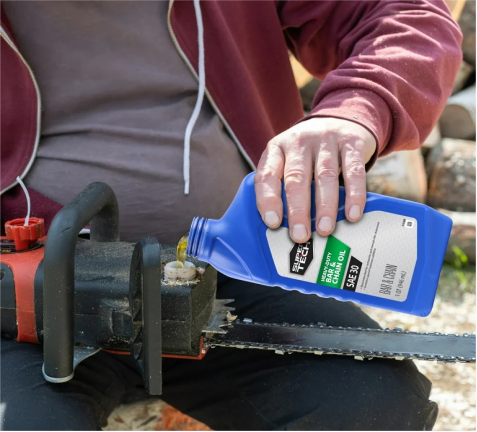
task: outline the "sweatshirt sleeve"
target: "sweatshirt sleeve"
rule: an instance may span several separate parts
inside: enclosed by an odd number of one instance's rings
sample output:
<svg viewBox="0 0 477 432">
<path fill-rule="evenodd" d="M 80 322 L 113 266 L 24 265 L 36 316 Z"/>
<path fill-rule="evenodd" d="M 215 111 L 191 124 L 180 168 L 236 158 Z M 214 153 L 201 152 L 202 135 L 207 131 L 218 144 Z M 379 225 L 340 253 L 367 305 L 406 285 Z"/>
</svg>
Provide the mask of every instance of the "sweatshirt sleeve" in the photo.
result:
<svg viewBox="0 0 477 432">
<path fill-rule="evenodd" d="M 452 90 L 453 83 L 462 59 L 461 45 L 462 35 L 458 26 L 452 18 L 444 1 L 389 1 L 283 1 L 278 3 L 278 11 L 289 49 L 310 73 L 323 81 L 314 99 L 311 112 L 305 119 L 313 117 L 334 117 L 348 120 L 364 125 L 375 137 L 379 146 L 371 164 L 378 155 L 385 155 L 397 150 L 406 150 L 418 148 L 430 133 L 438 119 Z"/>
</svg>

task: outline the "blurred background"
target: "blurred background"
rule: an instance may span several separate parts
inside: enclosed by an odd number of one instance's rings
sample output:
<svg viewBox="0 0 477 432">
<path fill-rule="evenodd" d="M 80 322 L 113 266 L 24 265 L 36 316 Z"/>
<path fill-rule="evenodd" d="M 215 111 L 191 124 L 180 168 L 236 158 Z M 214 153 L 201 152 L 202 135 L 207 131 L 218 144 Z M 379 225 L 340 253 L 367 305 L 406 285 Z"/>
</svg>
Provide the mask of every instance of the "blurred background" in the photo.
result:
<svg viewBox="0 0 477 432">
<path fill-rule="evenodd" d="M 475 333 L 476 301 L 476 279 L 475 274 L 476 252 L 476 19 L 476 0 L 446 0 L 454 18 L 458 21 L 464 35 L 463 50 L 464 58 L 454 85 L 453 93 L 439 121 L 421 149 L 396 153 L 379 159 L 367 176 L 368 191 L 428 204 L 452 218 L 454 223 L 433 311 L 427 319 L 378 309 L 363 307 L 365 311 L 385 328 L 400 327 L 411 331 L 453 333 Z M 475 394 L 476 382 L 475 365 L 464 364 L 448 365 L 421 361 L 416 363 L 421 371 L 434 383 L 431 398 L 439 404 L 439 415 L 434 430 L 443 431 L 465 431 L 476 430 Z M 149 401 L 117 408 L 109 418 L 108 430 L 210 430 L 204 425 L 184 415 L 161 401 Z M 305 111 L 310 110 L 311 104 L 320 82 L 309 75 L 292 56 L 291 62 L 302 98 Z"/>
</svg>

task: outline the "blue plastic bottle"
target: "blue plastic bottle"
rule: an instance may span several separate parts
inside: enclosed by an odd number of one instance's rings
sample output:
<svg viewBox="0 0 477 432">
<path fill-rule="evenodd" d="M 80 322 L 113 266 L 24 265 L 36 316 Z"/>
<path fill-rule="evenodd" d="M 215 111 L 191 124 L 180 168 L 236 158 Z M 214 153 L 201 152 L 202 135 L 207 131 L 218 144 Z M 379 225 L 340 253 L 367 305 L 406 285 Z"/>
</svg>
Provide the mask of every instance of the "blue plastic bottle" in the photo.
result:
<svg viewBox="0 0 477 432">
<path fill-rule="evenodd" d="M 254 185 L 254 172 L 244 179 L 234 200 L 221 220 L 197 218 L 193 219 L 186 253 L 209 263 L 222 273 L 237 279 L 325 297 L 422 316 L 426 316 L 431 312 L 437 288 L 440 273 L 452 225 L 451 219 L 427 206 L 416 203 L 369 193 L 363 216 L 359 222 L 352 224 L 345 219 L 344 210 L 345 194 L 344 189 L 340 188 L 339 208 L 335 232 L 326 238 L 315 233 L 315 206 L 312 204 L 312 236 L 309 242 L 297 245 L 289 237 L 285 197 L 283 193 L 284 215 L 282 225 L 273 231 L 265 225 L 257 209 Z"/>
</svg>

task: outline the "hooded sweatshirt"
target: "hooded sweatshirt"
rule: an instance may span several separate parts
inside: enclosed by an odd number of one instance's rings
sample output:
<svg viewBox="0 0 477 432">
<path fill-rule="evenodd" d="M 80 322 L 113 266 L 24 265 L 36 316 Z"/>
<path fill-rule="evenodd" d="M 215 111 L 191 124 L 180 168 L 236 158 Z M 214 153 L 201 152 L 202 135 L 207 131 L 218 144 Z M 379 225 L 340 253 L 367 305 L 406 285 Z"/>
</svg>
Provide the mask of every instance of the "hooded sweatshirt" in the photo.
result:
<svg viewBox="0 0 477 432">
<path fill-rule="evenodd" d="M 169 2 L 167 29 L 176 50 L 192 74 L 199 82 L 198 101 L 203 90 L 211 106 L 240 152 L 251 166 L 257 163 L 268 141 L 294 124 L 312 117 L 336 117 L 356 122 L 367 128 L 376 138 L 379 147 L 367 168 L 371 167 L 377 157 L 394 151 L 418 148 L 435 125 L 450 93 L 462 56 L 460 46 L 462 35 L 443 1 L 253 1 L 196 1 Z M 41 89 L 15 40 L 14 31 L 2 9 L 1 49 L 2 85 L 1 158 L 2 223 L 9 219 L 25 216 L 26 210 L 25 198 L 17 186 L 16 176 L 25 178 L 34 165 L 40 140 L 42 120 Z M 314 99 L 312 111 L 305 118 L 289 62 L 289 50 L 314 76 L 324 80 Z M 46 226 L 62 205 L 31 188 L 32 215 L 45 217 Z M 183 170 L 184 181 L 190 181 L 191 191 L 201 183 L 190 171 L 190 157 L 186 138 L 184 145 Z"/>
<path fill-rule="evenodd" d="M 121 239 L 133 242 L 147 235 L 156 236 L 162 243 L 176 243 L 187 230 L 193 217 L 198 214 L 211 218 L 220 218 L 232 200 L 242 180 L 251 169 L 207 100 L 203 102 L 191 139 L 190 174 L 193 181 L 188 195 L 184 194 L 183 171 L 184 133 L 197 99 L 198 83 L 177 52 L 167 30 L 168 2 L 155 2 L 66 1 L 3 2 L 9 18 L 16 31 L 16 39 L 42 90 L 43 107 L 42 130 L 37 157 L 25 180 L 26 185 L 64 205 L 93 181 L 102 181 L 111 186 L 117 195 L 119 206 Z"/>
</svg>

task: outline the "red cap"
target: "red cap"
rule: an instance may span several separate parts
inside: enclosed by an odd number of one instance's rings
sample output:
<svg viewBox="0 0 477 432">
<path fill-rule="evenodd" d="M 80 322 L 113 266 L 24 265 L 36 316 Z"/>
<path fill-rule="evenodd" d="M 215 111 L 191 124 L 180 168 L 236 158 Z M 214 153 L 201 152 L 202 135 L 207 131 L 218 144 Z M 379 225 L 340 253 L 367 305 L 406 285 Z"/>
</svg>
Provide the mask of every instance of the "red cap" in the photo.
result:
<svg viewBox="0 0 477 432">
<path fill-rule="evenodd" d="M 5 228 L 7 239 L 14 241 L 16 250 L 19 251 L 25 250 L 29 248 L 31 243 L 35 242 L 39 238 L 44 236 L 44 219 L 32 217 L 30 217 L 27 227 L 25 224 L 25 218 L 20 218 L 9 221 L 5 223 Z"/>
</svg>

